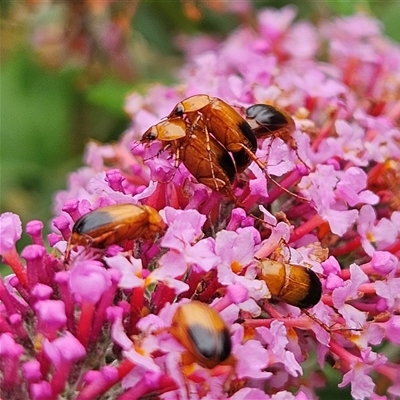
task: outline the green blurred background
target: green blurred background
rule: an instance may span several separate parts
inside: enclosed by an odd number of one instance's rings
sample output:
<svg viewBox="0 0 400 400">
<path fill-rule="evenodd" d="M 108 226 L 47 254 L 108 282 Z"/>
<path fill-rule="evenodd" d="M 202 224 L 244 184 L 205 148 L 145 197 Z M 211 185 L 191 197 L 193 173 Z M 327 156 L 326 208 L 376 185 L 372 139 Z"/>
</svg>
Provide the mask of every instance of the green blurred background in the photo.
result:
<svg viewBox="0 0 400 400">
<path fill-rule="evenodd" d="M 131 91 L 145 91 L 148 84 L 157 81 L 172 84 L 174 72 L 183 62 L 182 56 L 175 44 L 176 34 L 209 33 L 221 39 L 242 22 L 243 17 L 226 11 L 226 2 L 218 0 L 196 1 L 173 0 L 107 1 L 92 0 L 47 2 L 32 0 L 21 1 L 1 0 L 1 120 L 0 211 L 11 211 L 20 215 L 24 223 L 33 219 L 48 221 L 51 217 L 52 194 L 57 190 L 65 188 L 67 174 L 81 165 L 84 146 L 90 138 L 105 142 L 116 140 L 129 123 L 123 109 L 124 97 Z M 299 11 L 299 18 L 307 18 L 313 21 L 332 15 L 351 14 L 360 9 L 383 20 L 386 34 L 400 41 L 397 17 L 400 13 L 400 1 L 338 1 L 310 1 L 294 2 Z M 282 1 L 253 1 L 254 8 L 281 7 L 289 3 Z M 106 34 L 114 40 L 107 49 L 99 45 Z M 110 31 L 104 32 L 108 24 Z"/>
<path fill-rule="evenodd" d="M 0 126 L 1 131 L 0 154 L 0 212 L 11 211 L 20 215 L 24 225 L 30 220 L 39 219 L 47 223 L 52 216 L 51 207 L 54 192 L 65 188 L 67 174 L 82 165 L 82 157 L 85 144 L 90 139 L 106 142 L 117 140 L 129 123 L 123 109 L 125 95 L 133 91 L 145 92 L 148 85 L 155 82 L 174 83 L 174 73 L 183 62 L 183 57 L 175 43 L 176 35 L 206 33 L 222 39 L 249 16 L 237 15 L 226 10 L 226 0 L 147 0 L 137 1 L 115 0 L 48 1 L 28 0 L 22 1 L 2 0 L 0 4 L 1 20 L 1 78 L 0 85 L 1 103 Z M 383 22 L 385 34 L 400 42 L 398 23 L 400 4 L 399 0 L 357 1 L 300 1 L 253 1 L 254 8 L 277 7 L 294 4 L 298 7 L 298 17 L 315 21 L 335 15 L 348 15 L 360 10 L 375 16 Z M 330 366 L 323 371 L 330 376 L 330 385 L 320 391 L 321 399 L 338 399 L 337 385 L 341 378 Z M 343 399 L 351 397 L 347 388 L 339 394 Z M 18 245 L 22 246 L 28 241 L 24 237 Z M 106 36 L 107 46 L 102 42 Z"/>
</svg>

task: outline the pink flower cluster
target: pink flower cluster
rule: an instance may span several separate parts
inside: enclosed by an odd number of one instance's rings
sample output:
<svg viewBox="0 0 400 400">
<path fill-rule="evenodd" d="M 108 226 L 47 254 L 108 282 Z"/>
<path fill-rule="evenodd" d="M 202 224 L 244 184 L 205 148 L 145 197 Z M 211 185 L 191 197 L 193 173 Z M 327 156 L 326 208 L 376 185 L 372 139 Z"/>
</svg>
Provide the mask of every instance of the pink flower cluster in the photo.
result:
<svg viewBox="0 0 400 400">
<path fill-rule="evenodd" d="M 23 231 L 18 217 L 8 212 L 1 216 L 0 255 L 15 272 L 0 282 L 0 392 L 2 399 L 25 398 L 36 400 L 67 398 L 86 400 L 97 398 L 136 399 L 152 394 L 164 399 L 315 399 L 317 390 L 326 384 L 321 371 L 328 362 L 344 376 L 339 387 L 350 385 L 353 399 L 393 399 L 400 396 L 400 262 L 400 47 L 383 36 L 378 22 L 363 15 L 336 19 L 316 27 L 306 22 L 295 22 L 296 11 L 292 6 L 279 10 L 265 9 L 257 15 L 257 27 L 241 27 L 221 43 L 203 37 L 185 41 L 188 60 L 180 72 L 180 84 L 172 87 L 154 86 L 144 96 L 134 93 L 127 98 L 126 110 L 132 117 L 132 125 L 115 145 L 88 144 L 85 167 L 70 175 L 68 189 L 56 195 L 54 231 L 48 238 L 49 252 L 42 237 L 43 224 L 34 220 L 25 227 L 33 242 L 18 255 L 15 245 Z M 259 140 L 258 158 L 268 164 L 268 173 L 279 179 L 280 186 L 273 184 L 254 162 L 236 180 L 233 190 L 242 207 L 200 183 L 181 165 L 176 169 L 169 150 L 160 153 L 156 143 L 146 150 L 138 141 L 143 132 L 169 114 L 178 101 L 201 92 L 220 98 L 238 110 L 256 103 L 274 104 L 288 111 L 296 121 L 296 150 L 279 138 Z M 104 250 L 75 248 L 67 265 L 64 261 L 65 249 L 74 221 L 91 210 L 117 203 L 147 204 L 157 209 L 168 227 L 165 235 L 148 244 L 117 243 Z M 209 370 L 195 364 L 190 368 L 182 362 L 186 349 L 168 330 L 177 307 L 193 298 L 209 304 L 220 313 L 230 332 L 235 366 L 221 365 Z M 256 260 L 268 258 L 313 269 L 322 282 L 322 301 L 307 311 L 272 299 L 268 285 L 258 277 Z"/>
</svg>

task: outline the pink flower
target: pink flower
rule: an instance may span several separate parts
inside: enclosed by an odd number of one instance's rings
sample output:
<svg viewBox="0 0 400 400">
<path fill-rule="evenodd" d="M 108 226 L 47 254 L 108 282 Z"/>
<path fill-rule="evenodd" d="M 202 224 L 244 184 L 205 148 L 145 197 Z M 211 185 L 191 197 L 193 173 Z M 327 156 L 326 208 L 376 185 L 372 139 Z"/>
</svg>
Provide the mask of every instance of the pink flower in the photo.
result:
<svg viewBox="0 0 400 400">
<path fill-rule="evenodd" d="M 33 399 L 36 400 L 50 400 L 52 397 L 52 389 L 50 383 L 46 381 L 42 381 L 37 383 L 33 383 L 30 387 L 30 393 Z"/>
<path fill-rule="evenodd" d="M 59 368 L 66 364 L 72 365 L 81 359 L 86 355 L 86 351 L 83 347 L 74 336 L 67 332 L 64 336 L 58 338 L 50 342 L 46 339 L 44 340 L 43 345 L 44 351 L 46 355 L 51 361 L 55 367 Z"/>
<path fill-rule="evenodd" d="M 357 329 L 363 326 L 366 320 L 366 314 L 358 310 L 353 306 L 346 304 L 346 301 L 354 298 L 358 298 L 358 291 L 361 284 L 368 281 L 368 277 L 356 264 L 352 264 L 350 267 L 351 280 L 345 282 L 342 287 L 335 288 L 332 294 L 332 299 L 335 306 L 346 320 L 348 324 Z"/>
<path fill-rule="evenodd" d="M 260 389 L 254 388 L 245 388 L 241 389 L 230 397 L 231 400 L 251 400 L 256 398 L 260 400 L 269 400 L 270 398 L 265 392 Z"/>
<path fill-rule="evenodd" d="M 150 346 L 147 350 L 149 340 L 148 339 L 141 343 L 140 352 L 136 351 L 133 345 L 130 350 L 125 350 L 123 354 L 126 358 L 139 367 L 152 372 L 160 372 L 160 368 L 154 361 L 151 355 L 151 351 L 155 349 Z"/>
<path fill-rule="evenodd" d="M 110 267 L 120 271 L 122 275 L 119 281 L 119 287 L 124 288 L 132 288 L 144 285 L 144 281 L 142 277 L 142 260 L 134 258 L 129 256 L 127 257 L 119 253 L 118 255 L 110 257 L 104 257 L 106 264 Z"/>
<path fill-rule="evenodd" d="M 344 304 L 347 299 L 358 298 L 358 289 L 361 284 L 368 281 L 368 277 L 356 264 L 352 264 L 349 268 L 352 279 L 346 282 L 343 287 L 335 289 L 335 291 L 332 296 L 336 307 L 339 308 Z"/>
<path fill-rule="evenodd" d="M 48 339 L 44 339 L 43 344 L 43 351 L 46 356 L 53 365 L 54 367 L 54 372 L 51 379 L 52 395 L 58 395 L 63 389 L 75 363 L 85 358 L 86 352 L 84 347 L 71 333 L 67 332 L 64 335 L 50 342 Z"/>
<path fill-rule="evenodd" d="M 355 167 L 351 167 L 345 171 L 344 175 L 338 183 L 336 188 L 336 192 L 337 196 L 341 198 L 347 202 L 350 206 L 354 206 L 359 203 L 377 204 L 380 198 L 369 190 L 362 190 L 366 187 L 367 181 L 367 175 L 360 169 Z"/>
<path fill-rule="evenodd" d="M 164 211 L 165 218 L 164 219 L 169 228 L 162 240 L 162 245 L 166 247 L 180 251 L 182 251 L 186 245 L 192 243 L 202 235 L 201 228 L 205 222 L 206 218 L 195 210 L 189 210 L 185 211 L 181 210 L 176 210 L 168 206 Z"/>
<path fill-rule="evenodd" d="M 302 177 L 301 186 L 309 198 L 312 199 L 319 214 L 329 222 L 332 232 L 339 235 L 343 235 L 355 221 L 358 214 L 357 210 L 348 210 L 344 203 L 339 201 L 335 198 L 333 189 L 335 188 L 338 182 L 337 174 L 332 166 L 319 166 L 316 173 L 311 173 L 308 177 Z"/>
<path fill-rule="evenodd" d="M 3 333 L 0 337 L 0 355 L 1 357 L 0 366 L 3 373 L 2 380 L 2 385 L 10 390 L 19 384 L 21 379 L 18 368 L 19 362 L 20 357 L 24 354 L 25 350 L 20 344 L 16 343 L 11 335 L 7 333 Z"/>
<path fill-rule="evenodd" d="M 382 249 L 395 241 L 398 234 L 398 231 L 396 227 L 391 221 L 386 218 L 382 218 L 378 222 L 376 213 L 372 206 L 366 205 L 361 208 L 358 220 L 358 232 L 362 238 L 363 249 L 370 255 L 372 256 L 375 250 L 373 244 L 376 244 L 378 249 Z"/>
<path fill-rule="evenodd" d="M 287 32 L 290 25 L 293 21 L 295 17 L 296 13 L 295 7 L 291 6 L 286 6 L 279 10 L 269 9 L 264 10 L 259 13 L 258 20 L 260 28 L 260 32 L 264 39 L 271 41 L 277 40 L 284 34 Z"/>
<path fill-rule="evenodd" d="M 376 281 L 374 285 L 376 290 L 376 292 L 380 297 L 386 301 L 387 308 L 392 309 L 395 305 L 399 298 L 398 294 L 400 289 L 400 278 L 388 277 L 387 282 L 380 281 Z"/>
<path fill-rule="evenodd" d="M 104 270 L 101 263 L 94 261 L 83 261 L 75 264 L 74 268 L 71 270 L 70 285 L 72 293 L 73 293 L 86 301 L 94 304 L 98 302 L 101 297 L 111 286 L 111 280 L 106 270 Z"/>
<path fill-rule="evenodd" d="M 19 252 L 16 245 L 22 233 L 20 218 L 8 212 L 0 217 L 0 254 L 13 273 L 0 281 L 0 374 L 2 381 L 0 396 L 43 400 L 70 396 L 72 387 L 77 400 L 112 397 L 118 392 L 119 400 L 158 396 L 164 398 L 298 399 L 315 398 L 318 389 L 326 384 L 322 367 L 329 358 L 343 378 L 340 387 L 351 385 L 352 398 L 375 398 L 376 375 L 386 377 L 388 395 L 398 396 L 400 368 L 388 359 L 386 345 L 399 344 L 400 264 L 399 161 L 399 94 L 400 47 L 383 37 L 380 22 L 362 15 L 333 19 L 315 26 L 307 22 L 295 22 L 296 9 L 289 5 L 279 10 L 263 9 L 252 20 L 256 27 L 245 23 L 221 42 L 202 36 L 181 43 L 187 60 L 178 73 L 176 86 L 154 85 L 143 94 L 131 93 L 125 104 L 132 123 L 115 144 L 89 143 L 82 168 L 69 176 L 67 189 L 55 195 L 53 231 L 45 241 L 42 222 L 33 220 L 25 227 L 31 241 Z M 224 164 L 218 158 L 211 166 L 185 157 L 185 149 L 193 143 L 191 135 L 172 145 L 155 140 L 148 148 L 139 142 L 144 132 L 169 114 L 187 96 L 205 94 L 222 99 L 243 117 L 248 106 L 258 103 L 281 107 L 293 118 L 295 126 L 257 140 L 257 150 L 247 149 L 253 163 L 241 173 L 234 173 L 225 193 L 198 182 Z M 138 240 L 113 243 L 102 252 L 89 244 L 68 261 L 64 255 L 75 221 L 91 210 L 118 202 L 151 206 L 164 220 L 168 228 L 151 241 Z M 210 369 L 202 367 L 192 335 L 204 332 L 204 341 L 219 340 L 233 345 L 229 357 Z M 199 315 L 175 321 L 177 307 L 192 300 L 201 301 L 219 313 L 221 319 Z M 189 130 L 192 117 L 201 128 L 212 120 L 215 110 L 212 102 L 203 109 L 183 115 Z M 119 58 L 118 45 L 121 33 L 109 24 L 105 32 L 113 33 L 105 46 Z M 284 265 L 266 282 L 260 278 L 260 262 Z M 317 293 L 317 304 L 306 311 L 298 307 L 302 297 Z M 228 5 L 248 21 L 250 1 Z M 219 129 L 214 126 L 205 137 L 203 151 L 209 151 L 210 139 Z M 172 334 L 172 321 L 182 329 L 178 336 Z M 217 132 L 232 140 L 233 131 Z M 301 374 L 305 366 L 310 372 L 306 381 Z M 233 157 L 232 146 L 224 145 Z M 279 301 L 272 301 L 270 290 Z M 113 224 L 116 231 L 124 228 Z"/>
<path fill-rule="evenodd" d="M 270 377 L 272 373 L 264 371 L 269 362 L 268 353 L 258 341 L 254 340 L 249 340 L 243 345 L 238 344 L 233 346 L 233 351 L 238 363 L 236 370 L 237 375 L 241 378 L 245 377 L 249 378 L 262 379 L 264 380 Z M 244 334 L 239 329 L 235 334 L 236 337 Z"/>
<path fill-rule="evenodd" d="M 394 315 L 385 323 L 384 324 L 386 336 L 388 337 L 390 341 L 396 344 L 400 344 L 400 316 L 396 315 Z"/>
<path fill-rule="evenodd" d="M 36 312 L 38 319 L 38 331 L 45 337 L 49 339 L 55 339 L 57 331 L 65 327 L 67 320 L 65 313 L 65 306 L 64 302 L 57 300 L 43 300 L 35 303 L 34 308 Z"/>
<path fill-rule="evenodd" d="M 361 359 L 353 362 L 348 372 L 343 376 L 343 380 L 338 386 L 343 388 L 346 384 L 351 383 L 351 394 L 354 399 L 363 399 L 372 395 L 374 384 L 371 377 L 368 375 L 368 371 L 372 369 L 374 365 L 376 367 L 386 362 L 385 361 L 384 357 L 379 357 L 369 349 L 361 352 Z"/>
<path fill-rule="evenodd" d="M 163 281 L 171 287 L 175 287 L 178 294 L 187 289 L 187 285 L 170 278 L 180 277 L 185 273 L 191 265 L 199 270 L 207 272 L 216 265 L 219 259 L 214 252 L 214 242 L 212 238 L 207 238 L 199 240 L 202 235 L 201 228 L 205 221 L 205 218 L 195 210 L 175 210 L 168 207 L 164 209 L 165 220 L 169 226 L 166 233 L 161 241 L 161 246 L 171 249 L 161 257 L 159 261 L 160 268 L 152 273 L 149 279 L 153 281 Z"/>
<path fill-rule="evenodd" d="M 257 332 L 268 345 L 268 349 L 270 364 L 278 363 L 282 363 L 288 373 L 294 376 L 300 376 L 302 373 L 302 369 L 298 362 L 296 361 L 295 356 L 292 352 L 286 350 L 289 341 L 287 339 L 285 334 L 286 330 L 285 326 L 281 323 L 275 320 L 271 325 L 270 329 L 263 327 L 257 328 Z"/>
<path fill-rule="evenodd" d="M 12 213 L 3 213 L 0 217 L 0 239 L 1 237 L 0 246 L 0 254 L 3 255 L 14 248 L 15 244 L 20 238 L 22 233 L 22 229 L 21 222 L 18 216 Z"/>
</svg>

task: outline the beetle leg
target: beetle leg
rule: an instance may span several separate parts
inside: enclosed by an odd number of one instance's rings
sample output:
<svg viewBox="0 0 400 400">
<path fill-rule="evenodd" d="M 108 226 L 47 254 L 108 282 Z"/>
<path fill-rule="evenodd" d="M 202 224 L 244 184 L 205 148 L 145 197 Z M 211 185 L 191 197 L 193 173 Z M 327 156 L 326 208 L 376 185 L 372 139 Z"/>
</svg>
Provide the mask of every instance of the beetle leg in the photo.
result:
<svg viewBox="0 0 400 400">
<path fill-rule="evenodd" d="M 69 263 L 70 255 L 72 249 L 71 240 L 71 236 L 68 241 L 65 255 L 64 260 L 64 264 L 68 264 Z"/>
<path fill-rule="evenodd" d="M 281 185 L 280 184 L 280 183 L 273 178 L 271 176 L 265 169 L 264 172 L 268 179 L 278 187 L 284 191 L 288 194 L 302 201 L 309 203 L 310 201 L 310 200 L 302 196 L 296 194 L 292 192 L 286 188 Z"/>
<path fill-rule="evenodd" d="M 70 251 L 68 248 L 64 258 L 63 263 L 64 268 L 65 268 L 69 265 L 70 257 Z"/>
<path fill-rule="evenodd" d="M 210 164 L 211 173 L 213 181 L 214 181 L 215 189 L 217 192 L 219 187 L 216 180 L 214 168 L 214 164 L 211 155 L 210 140 L 210 136 L 208 130 L 206 126 L 204 126 L 204 130 L 206 139 L 206 147 Z"/>
<path fill-rule="evenodd" d="M 181 161 L 180 155 L 181 153 L 181 146 L 177 146 L 177 148 L 174 154 L 174 166 L 176 169 L 178 168 Z"/>
<path fill-rule="evenodd" d="M 271 259 L 275 261 L 289 263 L 289 265 L 292 258 L 290 247 L 287 241 L 283 238 L 282 237 L 279 241 L 278 245 L 275 250 L 271 253 L 270 258 Z M 283 246 L 286 248 L 288 255 L 286 255 L 282 252 L 284 251 Z"/>
<path fill-rule="evenodd" d="M 68 241 L 66 253 L 64 259 L 64 264 L 68 264 L 70 259 L 70 254 L 73 248 L 75 248 L 81 243 L 71 244 L 72 234 Z M 82 236 L 85 240 L 85 244 L 84 245 L 85 249 L 82 251 L 87 251 L 88 248 L 94 243 L 94 239 L 90 236 L 86 234 L 82 234 Z M 80 254 L 82 253 L 78 253 L 78 255 Z"/>
<path fill-rule="evenodd" d="M 274 179 L 273 179 L 267 171 L 268 160 L 272 146 L 273 141 L 277 136 L 273 135 L 272 139 L 268 145 L 266 157 L 266 164 L 261 163 L 258 159 L 253 161 L 257 162 L 256 163 L 262 170 L 269 180 L 282 190 L 296 198 L 303 201 L 309 202 L 310 200 L 307 199 L 292 192 L 285 188 L 281 185 Z M 298 158 L 306 167 L 310 172 L 310 169 L 306 163 L 302 160 L 298 154 L 297 149 L 297 143 L 295 147 L 296 148 L 294 148 L 290 146 L 296 153 L 296 154 Z M 263 167 L 260 166 L 263 165 Z M 293 140 L 295 143 L 294 139 Z"/>
<path fill-rule="evenodd" d="M 306 202 L 310 202 L 310 200 L 302 196 L 297 195 L 281 185 L 280 184 L 280 183 L 273 178 L 271 176 L 268 172 L 267 170 L 267 166 L 257 158 L 253 152 L 245 146 L 243 144 L 242 147 L 249 156 L 257 165 L 263 172 L 269 180 L 273 183 L 278 187 L 290 195 L 301 200 Z"/>
<path fill-rule="evenodd" d="M 192 121 L 190 121 L 190 136 L 192 136 L 195 128 L 197 128 L 199 125 L 199 121 L 203 120 L 202 119 L 202 114 L 198 113 L 198 114 L 194 120 Z M 205 124 L 200 124 L 205 127 Z"/>
<path fill-rule="evenodd" d="M 268 165 L 270 153 L 272 148 L 272 144 L 275 138 L 276 137 L 272 137 L 267 147 L 266 155 L 265 160 L 266 165 Z"/>
<path fill-rule="evenodd" d="M 168 143 L 164 146 L 157 152 L 156 157 L 159 157 L 162 152 L 166 151 L 171 147 L 171 143 Z"/>
<path fill-rule="evenodd" d="M 291 136 L 287 137 L 280 135 L 280 131 L 277 131 L 272 134 L 271 140 L 268 146 L 266 158 L 266 163 L 268 163 L 268 161 L 272 144 L 275 139 L 275 138 L 279 138 L 282 140 L 295 152 L 296 156 L 301 163 L 306 167 L 308 171 L 311 171 L 311 169 L 307 164 L 301 157 L 298 152 L 298 148 L 296 140 L 292 137 Z"/>
<path fill-rule="evenodd" d="M 332 334 L 332 326 L 328 326 L 323 322 L 316 317 L 315 315 L 311 314 L 308 310 L 304 309 L 302 309 L 302 312 L 305 314 L 311 319 L 318 324 L 325 330 L 330 334 Z M 354 330 L 362 330 L 357 328 Z M 351 328 L 350 329 L 351 331 Z"/>
<path fill-rule="evenodd" d="M 292 146 L 291 144 L 290 146 L 295 152 L 297 157 L 302 164 L 306 167 L 309 172 L 311 171 L 311 169 L 308 165 L 300 156 L 298 152 L 298 149 L 296 141 L 293 138 L 294 145 Z"/>
<path fill-rule="evenodd" d="M 187 376 L 191 371 L 193 368 L 193 364 L 195 360 L 193 360 L 193 356 L 188 352 L 184 352 L 181 357 L 180 364 L 181 368 L 180 369 L 182 373 L 182 378 L 184 382 L 186 393 L 187 399 L 191 399 L 190 392 L 190 384 Z"/>
<path fill-rule="evenodd" d="M 160 183 L 166 184 L 170 183 L 173 179 L 181 161 L 180 156 L 180 150 L 181 146 L 175 145 L 177 146 L 173 146 L 173 142 L 170 142 L 160 151 L 170 150 L 174 150 L 172 149 L 175 147 L 175 151 L 167 158 L 169 159 L 173 158 L 174 162 L 174 171 L 171 176 L 170 178 L 165 181 L 157 181 Z M 172 141 L 176 143 L 178 141 Z"/>
</svg>

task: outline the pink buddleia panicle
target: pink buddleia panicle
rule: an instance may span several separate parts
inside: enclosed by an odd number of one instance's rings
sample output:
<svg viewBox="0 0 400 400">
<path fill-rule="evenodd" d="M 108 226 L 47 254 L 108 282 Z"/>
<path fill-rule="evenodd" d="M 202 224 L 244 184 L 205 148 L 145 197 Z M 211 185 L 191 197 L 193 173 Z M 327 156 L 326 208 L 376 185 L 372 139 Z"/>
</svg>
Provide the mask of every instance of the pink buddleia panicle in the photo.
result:
<svg viewBox="0 0 400 400">
<path fill-rule="evenodd" d="M 44 239 L 42 221 L 31 221 L 24 230 L 32 241 L 19 252 L 16 245 L 23 231 L 19 217 L 8 212 L 0 216 L 0 255 L 12 272 L 0 281 L 0 397 L 38 400 L 61 398 L 84 400 L 114 398 L 120 400 L 156 397 L 161 399 L 206 398 L 297 400 L 319 397 L 328 381 L 323 369 L 328 363 L 335 368 L 354 399 L 394 399 L 399 395 L 400 293 L 400 127 L 400 46 L 384 36 L 380 22 L 363 14 L 328 20 L 316 26 L 296 19 L 296 8 L 290 5 L 278 10 L 265 8 L 253 16 L 257 27 L 241 26 L 222 41 L 203 35 L 194 39 L 178 38 L 187 60 L 177 72 L 176 86 L 153 85 L 143 94 L 133 92 L 126 97 L 125 109 L 132 122 L 116 144 L 88 143 L 83 167 L 68 176 L 65 190 L 55 193 L 52 233 Z M 223 100 L 244 118 L 246 108 L 258 103 L 280 107 L 293 117 L 294 127 L 288 136 L 271 134 L 258 138 L 253 162 L 243 172 L 236 173 L 226 194 L 199 182 L 202 176 L 192 175 L 185 163 L 198 161 L 178 157 L 172 146 L 155 140 L 149 147 L 140 142 L 143 133 L 169 115 L 177 103 L 190 96 L 203 94 Z M 114 241 L 125 225 L 112 224 L 110 241 L 101 246 L 89 234 L 78 232 L 74 225 L 81 217 L 103 207 L 119 204 L 149 206 L 166 227 L 149 238 L 126 236 Z M 195 312 L 176 322 L 178 309 L 199 301 L 218 314 L 205 318 Z M 215 365 L 207 367 L 199 345 L 215 342 L 224 345 Z M 242 1 L 223 4 L 239 16 L 250 12 L 251 2 Z M 210 328 L 198 344 L 195 339 L 198 327 Z M 146 219 L 137 224 L 147 235 L 152 226 Z M 201 127 L 206 117 L 202 111 L 195 111 Z M 111 231 L 94 233 L 104 239 Z M 71 234 L 83 240 L 75 246 Z M 263 261 L 271 267 L 263 271 Z M 110 37 L 105 46 L 113 47 Z"/>
</svg>

